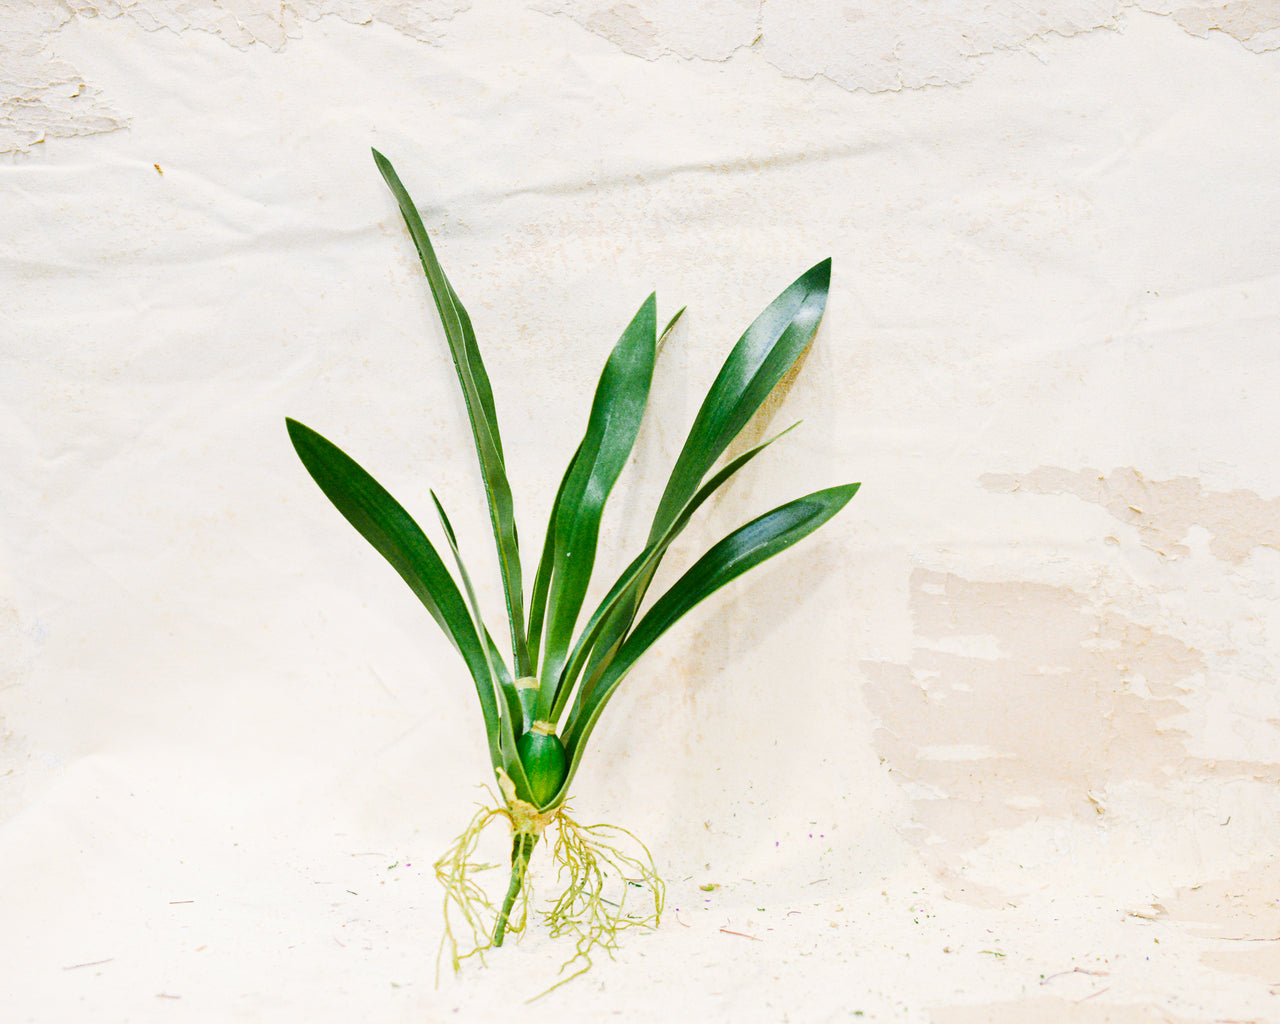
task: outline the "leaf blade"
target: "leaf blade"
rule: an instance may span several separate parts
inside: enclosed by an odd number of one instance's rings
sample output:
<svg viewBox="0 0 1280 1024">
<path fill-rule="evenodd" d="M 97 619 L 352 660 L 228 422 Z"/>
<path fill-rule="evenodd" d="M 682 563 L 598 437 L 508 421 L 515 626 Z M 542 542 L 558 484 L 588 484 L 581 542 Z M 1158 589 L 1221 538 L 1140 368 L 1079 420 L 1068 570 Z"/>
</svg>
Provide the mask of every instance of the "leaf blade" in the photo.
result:
<svg viewBox="0 0 1280 1024">
<path fill-rule="evenodd" d="M 456 583 L 428 538 L 406 510 L 374 478 L 340 448 L 304 424 L 287 417 L 286 426 L 294 448 L 309 474 L 346 520 L 378 551 L 406 582 L 463 658 L 475 683 L 490 742 L 491 759 L 500 756 L 491 738 L 497 730 L 499 713 L 490 678 L 490 668 L 480 638 Z"/>
<path fill-rule="evenodd" d="M 849 484 L 818 491 L 784 504 L 738 528 L 707 551 L 650 609 L 623 643 L 617 655 L 564 730 L 564 741 L 570 755 L 570 768 L 561 792 L 567 790 L 585 749 L 585 745 L 606 703 L 636 660 L 691 609 L 732 580 L 817 530 L 843 508 L 861 485 Z"/>
<path fill-rule="evenodd" d="M 736 343 L 708 391 L 670 475 L 654 517 L 650 540 L 659 536 L 699 486 L 701 480 L 809 344 L 817 330 L 824 311 L 830 283 L 831 263 L 830 257 L 813 266 L 788 287 L 757 317 Z"/>
<path fill-rule="evenodd" d="M 397 202 L 406 225 L 417 250 L 443 326 L 468 413 L 488 503 L 510 625 L 517 675 L 529 672 L 529 656 L 524 628 L 523 585 L 512 496 L 506 470 L 491 386 L 478 347 L 469 315 L 458 299 L 437 258 L 419 212 L 389 160 L 375 149 L 372 153 L 379 170 Z"/>
<path fill-rule="evenodd" d="M 831 261 L 829 257 L 805 272 L 773 300 L 738 339 L 706 395 L 672 471 L 653 518 L 648 544 L 660 537 L 700 485 L 704 477 L 768 395 L 805 350 L 820 325 L 830 285 Z M 587 670 L 588 676 L 599 675 L 632 625 L 657 567 L 654 563 L 644 583 L 635 588 L 632 602 L 620 604 L 612 614 Z M 680 314 L 666 327 L 669 332 Z"/>
<path fill-rule="evenodd" d="M 646 406 L 656 355 L 656 300 L 652 293 L 644 302 L 613 349 L 600 376 L 586 430 L 575 453 L 554 511 L 554 530 L 547 536 L 553 546 L 552 571 L 546 601 L 547 612 L 540 681 L 545 688 L 540 710 L 549 710 L 590 580 L 605 503 L 632 450 Z"/>
<path fill-rule="evenodd" d="M 595 611 L 582 633 L 566 666 L 549 720 L 558 721 L 569 695 L 569 691 L 604 633 L 615 610 L 636 603 L 635 594 L 646 591 L 658 563 L 701 505 L 743 467 L 772 444 L 798 425 L 794 425 L 740 455 L 715 474 L 688 502 L 660 539 L 651 544 L 624 570 Z M 588 696 L 594 681 L 588 676 L 574 702 L 579 703 Z M 609 658 L 607 654 L 602 657 L 591 657 L 597 673 L 607 666 Z"/>
<path fill-rule="evenodd" d="M 510 675 L 499 669 L 500 663 L 484 625 L 479 603 L 467 569 L 461 555 L 453 527 L 437 495 L 432 491 L 431 496 L 457 566 L 467 603 L 477 632 L 483 632 L 488 641 L 483 650 L 491 684 L 496 698 L 501 696 L 506 714 L 500 714 L 498 744 L 503 754 L 504 768 L 518 783 L 528 787 L 518 755 L 513 765 L 508 752 L 516 750 L 516 728 L 522 717 L 521 703 Z"/>
</svg>

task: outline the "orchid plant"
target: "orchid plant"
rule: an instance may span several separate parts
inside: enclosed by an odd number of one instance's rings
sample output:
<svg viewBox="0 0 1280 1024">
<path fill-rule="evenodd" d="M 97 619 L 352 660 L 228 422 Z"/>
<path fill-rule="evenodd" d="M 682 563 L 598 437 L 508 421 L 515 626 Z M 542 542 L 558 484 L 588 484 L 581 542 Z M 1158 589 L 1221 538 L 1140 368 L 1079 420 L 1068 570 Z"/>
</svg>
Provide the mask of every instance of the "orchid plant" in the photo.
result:
<svg viewBox="0 0 1280 1024">
<path fill-rule="evenodd" d="M 801 275 L 758 316 L 733 347 L 704 400 L 654 511 L 645 545 L 629 562 L 594 609 L 583 615 L 607 499 L 631 454 L 648 398 L 658 347 L 683 310 L 659 332 L 655 296 L 646 298 L 605 361 L 583 435 L 559 483 L 530 587 L 526 582 L 494 397 L 469 317 L 438 261 L 420 214 L 390 162 L 375 150 L 373 157 L 402 214 L 435 301 L 462 391 L 485 491 L 506 608 L 510 650 L 502 650 L 484 620 L 449 517 L 433 491 L 431 497 L 452 568 L 407 510 L 352 458 L 311 428 L 287 419 L 288 434 L 306 469 L 333 504 L 403 578 L 461 656 L 474 685 L 501 802 L 479 814 L 436 868 L 446 888 L 446 935 L 458 964 L 450 908 L 470 925 L 476 950 L 501 946 L 507 933 L 524 928 L 529 858 L 549 825 L 561 829 L 554 853 L 570 881 L 547 917 L 553 933 L 575 932 L 582 958 L 597 943 L 609 947 L 618 929 L 636 921 L 656 925 L 664 891 L 648 854 L 626 854 L 613 839 L 631 834 L 605 826 L 579 827 L 564 810 L 595 726 L 630 669 L 685 614 L 721 587 L 820 528 L 852 498 L 859 484 L 835 485 L 786 502 L 734 530 L 713 546 L 655 601 L 645 602 L 660 562 L 701 506 L 777 437 L 743 451 L 715 468 L 752 416 L 805 351 L 823 317 L 832 267 L 828 258 Z M 495 817 L 510 822 L 512 845 L 508 886 L 499 906 L 473 881 L 475 837 Z M 609 874 L 646 880 L 653 908 L 639 917 L 603 893 Z"/>
</svg>

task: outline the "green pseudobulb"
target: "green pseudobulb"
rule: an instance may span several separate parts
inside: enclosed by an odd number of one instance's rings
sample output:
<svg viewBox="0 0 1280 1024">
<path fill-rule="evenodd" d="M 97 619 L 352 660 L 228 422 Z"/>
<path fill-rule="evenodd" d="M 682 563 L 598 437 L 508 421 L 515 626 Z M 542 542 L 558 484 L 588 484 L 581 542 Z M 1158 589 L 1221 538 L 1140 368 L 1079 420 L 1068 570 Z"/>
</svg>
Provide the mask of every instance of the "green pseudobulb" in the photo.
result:
<svg viewBox="0 0 1280 1024">
<path fill-rule="evenodd" d="M 529 802 L 542 809 L 556 795 L 564 781 L 568 767 L 566 751 L 561 739 L 553 733 L 544 733 L 536 727 L 520 736 L 515 744 L 529 783 Z"/>
</svg>

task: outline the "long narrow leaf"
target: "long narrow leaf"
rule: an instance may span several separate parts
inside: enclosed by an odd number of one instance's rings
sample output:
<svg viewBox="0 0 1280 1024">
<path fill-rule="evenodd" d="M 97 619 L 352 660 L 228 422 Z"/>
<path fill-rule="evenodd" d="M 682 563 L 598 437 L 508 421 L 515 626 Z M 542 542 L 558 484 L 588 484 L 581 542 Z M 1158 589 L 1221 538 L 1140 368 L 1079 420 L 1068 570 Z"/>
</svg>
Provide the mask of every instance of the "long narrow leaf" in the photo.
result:
<svg viewBox="0 0 1280 1024">
<path fill-rule="evenodd" d="M 537 663 L 546 602 L 554 567 L 556 549 L 554 537 L 556 522 L 563 502 L 566 487 L 573 473 L 575 463 L 581 450 L 580 445 L 566 470 L 557 492 L 548 523 L 547 534 L 530 601 L 530 620 L 528 634 L 531 659 Z M 670 319 L 658 336 L 655 348 L 655 356 L 660 351 L 665 341 L 688 307 L 681 307 Z M 566 689 L 566 682 L 571 685 L 577 673 L 571 673 L 567 681 L 563 676 L 555 683 L 555 694 L 559 694 Z M 557 704 L 560 699 L 557 695 L 552 702 Z M 558 717 L 558 712 L 550 718 Z"/>
<path fill-rule="evenodd" d="M 540 680 L 543 688 L 540 709 L 550 709 L 554 689 L 570 646 L 572 635 L 590 580 L 605 503 L 630 454 L 640 426 L 652 378 L 656 348 L 656 297 L 648 296 L 614 348 L 601 374 L 584 437 L 579 445 L 555 511 L 554 530 L 548 534 L 554 548 L 553 571 L 547 598 L 546 631 Z"/>
<path fill-rule="evenodd" d="M 737 472 L 767 447 L 798 425 L 794 425 L 740 455 L 724 467 L 693 496 L 660 538 L 648 546 L 622 573 L 584 628 L 563 673 L 551 713 L 546 720 L 558 721 L 568 700 L 572 687 L 615 609 L 633 600 L 637 588 L 647 585 L 654 567 L 683 530 L 699 507 Z M 588 676 L 574 701 L 580 704 L 588 697 L 596 679 Z"/>
<path fill-rule="evenodd" d="M 782 292 L 756 319 L 737 342 L 707 394 L 674 467 L 654 517 L 649 540 L 657 539 L 694 492 L 707 472 L 802 353 L 815 334 L 824 311 L 830 283 L 831 262 L 829 257 L 813 267 Z"/>
<path fill-rule="evenodd" d="M 451 574 L 418 524 L 380 484 L 342 450 L 316 432 L 295 420 L 285 419 L 289 436 L 305 468 L 338 510 L 389 563 L 406 582 L 462 656 L 474 680 L 490 742 L 490 754 L 496 766 L 502 762 L 496 739 L 499 722 L 499 713 L 491 677 L 491 667 L 468 609 Z"/>
<path fill-rule="evenodd" d="M 570 756 L 570 768 L 561 792 L 566 791 L 580 761 L 586 743 L 604 707 L 631 666 L 668 629 L 705 598 L 750 569 L 807 536 L 834 516 L 856 494 L 858 483 L 826 489 L 789 502 L 734 531 L 704 554 L 650 610 L 627 638 L 588 698 L 578 707 L 563 733 Z"/>
<path fill-rule="evenodd" d="M 504 768 L 514 781 L 528 792 L 528 784 L 518 755 L 511 759 L 506 752 L 516 752 L 516 735 L 521 726 L 521 704 L 515 688 L 509 676 L 504 680 L 500 678 L 498 662 L 491 649 L 486 649 L 486 662 L 494 692 L 502 697 L 506 713 L 500 716 L 500 746 L 503 752 Z M 487 634 L 476 595 L 468 572 L 459 550 L 455 533 L 444 509 L 433 490 L 431 496 L 457 566 L 459 574 L 474 623 L 478 632 Z"/>
<path fill-rule="evenodd" d="M 559 485 L 552 505 L 541 557 L 535 576 L 529 603 L 529 624 L 527 632 L 531 662 L 537 664 L 550 586 L 554 572 L 556 551 L 555 532 L 559 511 L 563 503 L 565 491 L 573 474 L 573 470 L 581 450 L 580 445 L 572 456 Z"/>
<path fill-rule="evenodd" d="M 509 618 L 517 675 L 527 675 L 531 669 L 524 630 L 523 587 L 512 498 L 503 456 L 491 386 L 482 361 L 469 316 L 463 308 L 438 261 L 418 211 L 389 161 L 375 149 L 372 156 L 399 207 L 420 258 L 446 335 L 472 427 L 476 450 L 488 501 Z"/>
<path fill-rule="evenodd" d="M 821 320 L 829 290 L 831 265 L 829 258 L 815 265 L 783 291 L 756 319 L 737 342 L 707 394 L 669 478 L 652 523 L 649 543 L 659 538 L 699 486 L 703 478 L 809 344 Z M 633 622 L 658 566 L 656 561 L 634 588 L 631 602 L 620 603 L 604 627 L 588 669 L 588 676 L 600 675 Z"/>
</svg>

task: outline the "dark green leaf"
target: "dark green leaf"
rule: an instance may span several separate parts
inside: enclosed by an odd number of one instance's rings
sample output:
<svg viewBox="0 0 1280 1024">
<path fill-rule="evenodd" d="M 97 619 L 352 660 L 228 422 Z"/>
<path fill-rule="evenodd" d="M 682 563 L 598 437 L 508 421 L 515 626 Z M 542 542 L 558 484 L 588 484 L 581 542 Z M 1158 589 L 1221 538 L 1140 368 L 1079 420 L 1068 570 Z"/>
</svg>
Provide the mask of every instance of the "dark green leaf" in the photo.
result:
<svg viewBox="0 0 1280 1024">
<path fill-rule="evenodd" d="M 649 544 L 660 538 L 705 476 L 768 395 L 804 351 L 816 331 L 824 310 L 830 281 L 831 262 L 829 258 L 814 266 L 789 286 L 760 314 L 735 345 L 709 390 L 671 474 L 651 527 Z M 587 670 L 588 679 L 601 674 L 634 620 L 657 566 L 656 561 L 633 590 L 630 602 L 620 603 L 604 626 Z"/>
<path fill-rule="evenodd" d="M 830 283 L 831 260 L 827 258 L 805 273 L 775 299 L 740 338 L 711 386 L 673 469 L 654 518 L 649 540 L 661 535 L 699 485 L 705 475 L 805 349 L 816 332 L 824 310 Z"/>
<path fill-rule="evenodd" d="M 819 491 L 785 504 L 739 528 L 710 549 L 653 606 L 623 643 L 597 684 L 566 725 L 563 738 L 572 758 L 565 789 L 571 781 L 591 732 L 606 703 L 634 662 L 685 614 L 711 594 L 750 569 L 807 536 L 833 517 L 855 495 L 859 484 L 850 484 Z"/>
<path fill-rule="evenodd" d="M 563 674 L 550 715 L 546 716 L 549 721 L 558 721 L 573 685 L 581 672 L 587 657 L 597 645 L 612 614 L 617 608 L 634 602 L 636 593 L 647 588 L 655 568 L 669 547 L 683 530 L 699 507 L 740 469 L 771 444 L 793 429 L 795 424 L 774 437 L 741 454 L 715 474 L 689 501 L 661 538 L 648 546 L 624 571 L 598 607 L 580 636 Z M 598 675 L 608 663 L 608 656 L 594 659 L 595 675 L 587 677 L 574 702 L 580 704 L 588 697 Z"/>
<path fill-rule="evenodd" d="M 554 528 L 548 535 L 554 547 L 553 570 L 548 591 L 542 670 L 539 676 L 543 688 L 540 709 L 549 710 L 555 685 L 560 676 L 593 569 L 600 525 L 606 500 L 630 454 L 646 404 L 654 366 L 656 339 L 656 302 L 650 294 L 616 344 L 601 374 L 585 434 L 576 452 L 555 509 Z"/>
<path fill-rule="evenodd" d="M 324 437 L 295 420 L 285 419 L 289 435 L 297 453 L 308 472 L 339 511 L 392 566 L 407 583 L 462 656 L 475 682 L 490 742 L 490 752 L 496 766 L 502 762 L 496 739 L 499 723 L 499 714 L 491 676 L 491 667 L 465 603 L 452 576 L 419 526 L 397 501 L 357 463 Z"/>
<path fill-rule="evenodd" d="M 477 455 L 487 496 L 511 628 L 517 675 L 529 674 L 530 666 L 524 627 L 523 587 L 512 498 L 505 467 L 491 387 L 484 367 L 469 316 L 463 308 L 438 261 L 418 211 L 389 161 L 374 149 L 374 160 L 398 204 L 416 247 L 446 335 L 472 427 Z"/>
<path fill-rule="evenodd" d="M 554 570 L 556 553 L 555 530 L 559 511 L 581 447 L 579 446 L 571 459 L 559 484 L 549 517 L 541 558 L 536 572 L 529 607 L 530 618 L 527 632 L 531 662 L 537 664 L 545 617 L 547 599 Z"/>
</svg>

